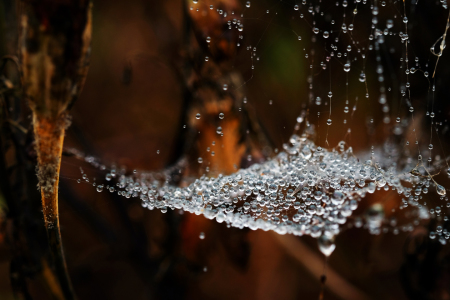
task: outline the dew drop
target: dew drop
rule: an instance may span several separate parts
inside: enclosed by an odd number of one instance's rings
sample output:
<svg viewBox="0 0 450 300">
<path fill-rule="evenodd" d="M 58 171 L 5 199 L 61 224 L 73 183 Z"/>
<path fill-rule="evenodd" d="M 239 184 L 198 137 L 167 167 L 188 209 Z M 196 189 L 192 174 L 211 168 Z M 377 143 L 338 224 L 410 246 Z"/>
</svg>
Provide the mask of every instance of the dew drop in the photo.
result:
<svg viewBox="0 0 450 300">
<path fill-rule="evenodd" d="M 350 70 L 350 64 L 348 63 L 347 62 L 344 66 L 344 70 L 345 72 L 349 72 Z"/>
<path fill-rule="evenodd" d="M 436 187 L 437 193 L 442 196 L 446 195 L 446 189 L 441 185 L 437 184 Z"/>
<path fill-rule="evenodd" d="M 334 242 L 334 237 L 326 234 L 323 234 L 319 237 L 318 242 L 319 250 L 327 257 L 329 257 L 332 253 L 335 250 L 336 246 Z"/>
</svg>

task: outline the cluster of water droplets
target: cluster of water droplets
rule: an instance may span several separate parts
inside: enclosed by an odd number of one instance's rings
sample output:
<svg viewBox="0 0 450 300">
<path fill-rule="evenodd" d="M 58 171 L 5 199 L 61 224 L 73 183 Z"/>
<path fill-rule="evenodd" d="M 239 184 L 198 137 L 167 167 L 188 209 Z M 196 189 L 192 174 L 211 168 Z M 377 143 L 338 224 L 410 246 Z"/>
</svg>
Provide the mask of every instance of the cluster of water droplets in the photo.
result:
<svg viewBox="0 0 450 300">
<path fill-rule="evenodd" d="M 350 226 L 366 228 L 372 234 L 390 232 L 394 234 L 411 231 L 423 221 L 433 218 L 437 220 L 436 229 L 430 232 L 430 239 L 436 239 L 444 245 L 450 237 L 450 233 L 442 225 L 449 221 L 447 214 L 450 207 L 444 186 L 435 181 L 433 173 L 438 171 L 446 161 L 431 160 L 432 142 L 428 145 L 430 156 L 426 165 L 421 154 L 418 159 L 386 159 L 390 154 L 377 148 L 366 155 L 355 155 L 351 147 L 343 141 L 334 148 L 325 149 L 316 145 L 314 132 L 306 132 L 292 135 L 289 142 L 280 153 L 264 162 L 254 164 L 231 175 L 204 176 L 186 182 L 181 186 L 173 184 L 172 176 L 181 172 L 183 165 L 177 165 L 162 172 L 127 172 L 114 166 L 107 168 L 91 157 L 84 158 L 87 162 L 107 172 L 104 183 L 95 184 L 98 192 L 108 191 L 129 198 L 140 198 L 143 207 L 165 211 L 177 209 L 203 216 L 232 227 L 269 230 L 282 234 L 307 235 L 318 239 L 320 250 L 328 257 L 335 248 L 334 239 L 341 231 Z M 307 78 L 309 89 L 309 107 L 330 105 L 329 115 L 326 119 L 327 127 L 333 125 L 331 103 L 333 98 L 331 72 L 329 82 L 321 85 L 316 83 L 314 72 L 328 70 L 333 60 L 338 62 L 343 71 L 347 91 L 345 97 L 349 98 L 349 75 L 356 71 L 357 84 L 364 85 L 365 92 L 361 98 L 369 98 L 368 77 L 375 77 L 377 100 L 383 113 L 382 123 L 391 125 L 393 134 L 399 136 L 404 134 L 409 121 L 393 114 L 391 105 L 396 100 L 387 81 L 388 74 L 383 66 L 382 49 L 392 37 L 402 46 L 401 69 L 403 83 L 396 87 L 400 91 L 402 103 L 406 103 L 406 113 L 415 114 L 411 99 L 410 77 L 417 72 L 428 78 L 429 63 L 420 64 L 419 58 L 409 61 L 408 56 L 408 18 L 405 13 L 398 12 L 391 18 L 379 17 L 379 9 L 386 6 L 386 1 L 369 2 L 365 0 L 339 1 L 335 5 L 345 10 L 341 25 L 331 18 L 322 30 L 317 18 L 326 19 L 320 3 L 304 0 L 293 6 L 294 11 L 311 29 L 311 49 L 303 49 L 312 75 Z M 376 201 L 371 205 L 363 201 L 370 197 L 381 197 L 387 191 L 397 192 L 397 210 L 409 210 L 409 219 L 400 221 L 391 215 L 387 216 L 383 201 Z M 369 36 L 361 43 L 356 39 L 355 18 L 362 10 L 362 5 L 370 6 L 371 13 L 364 24 L 369 28 Z M 207 9 L 215 9 L 223 17 L 228 19 L 228 29 L 244 32 L 243 15 L 233 18 L 234 13 L 211 6 Z M 431 48 L 431 53 L 439 57 L 443 54 L 448 24 L 443 35 Z M 366 62 L 371 52 L 376 62 L 375 74 L 366 74 Z M 318 55 L 314 48 L 316 41 L 322 38 L 326 41 L 324 57 Z M 246 47 L 251 52 L 252 70 L 259 59 L 255 45 Z M 353 106 L 346 100 L 343 114 L 355 113 L 358 96 Z M 433 194 L 440 202 L 427 203 L 427 193 Z M 201 12 L 198 1 L 194 0 L 190 10 Z M 426 116 L 435 121 L 435 113 L 427 111 Z M 241 45 L 244 36 L 240 33 L 237 47 Z M 218 126 L 216 133 L 223 136 L 223 128 Z M 246 10 L 254 6 L 248 0 L 245 4 Z M 89 182 L 87 175 L 83 173 L 81 181 Z M 224 84 L 223 90 L 238 88 Z M 389 5 L 402 5 L 394 1 L 387 1 Z M 441 1 L 443 8 L 447 9 L 446 1 Z M 206 37 L 206 43 L 211 44 L 211 37 Z M 391 47 L 389 54 L 399 51 Z M 304 115 L 298 119 L 299 124 L 304 121 Z M 301 41 L 302 37 L 295 33 L 295 38 Z M 219 119 L 224 119 L 225 115 L 220 112 Z M 312 18 L 312 22 L 305 21 L 308 16 Z M 266 10 L 266 15 L 276 10 Z M 322 87 L 330 85 L 329 91 Z M 197 163 L 203 163 L 203 159 L 199 158 Z M 202 118 L 199 112 L 195 119 Z M 430 92 L 435 91 L 434 83 Z M 436 129 L 441 123 L 435 122 Z"/>
<path fill-rule="evenodd" d="M 266 162 L 258 163 L 227 176 L 221 175 L 214 178 L 205 175 L 182 187 L 172 184 L 172 175 L 179 173 L 183 166 L 177 165 L 162 172 L 139 172 L 135 170 L 130 174 L 114 166 L 107 168 L 91 157 L 85 157 L 86 161 L 103 170 L 109 170 L 105 177 L 104 183 L 94 184 L 98 192 L 108 191 L 129 198 L 140 198 L 143 208 L 156 209 L 164 213 L 170 210 L 181 210 L 205 217 L 238 228 L 248 227 L 253 230 L 275 231 L 280 234 L 308 235 L 318 239 L 320 251 L 329 256 L 334 249 L 334 239 L 343 229 L 350 226 L 363 227 L 373 234 L 391 232 L 395 234 L 411 231 L 424 220 L 434 217 L 448 221 L 444 211 L 450 207 L 445 188 L 434 181 L 432 176 L 423 175 L 418 167 L 411 169 L 411 164 L 398 171 L 396 164 L 387 166 L 379 163 L 373 154 L 370 159 L 361 161 L 355 156 L 352 149 L 342 140 L 336 148 L 327 150 L 315 145 L 306 133 L 301 135 L 292 134 L 289 144 L 284 144 L 284 151 Z M 397 224 L 397 218 L 387 217 L 383 205 L 379 203 L 367 206 L 363 201 L 371 194 L 382 193 L 382 191 L 397 191 L 400 204 L 399 209 L 413 208 L 411 220 L 404 224 Z M 433 207 L 429 207 L 420 199 L 430 191 L 440 196 L 444 204 Z M 433 239 L 437 237 L 444 245 L 450 236 L 441 223 L 429 236 Z M 355 212 L 362 203 L 365 210 L 356 215 Z M 82 171 L 84 181 L 89 182 L 86 174 Z"/>
</svg>

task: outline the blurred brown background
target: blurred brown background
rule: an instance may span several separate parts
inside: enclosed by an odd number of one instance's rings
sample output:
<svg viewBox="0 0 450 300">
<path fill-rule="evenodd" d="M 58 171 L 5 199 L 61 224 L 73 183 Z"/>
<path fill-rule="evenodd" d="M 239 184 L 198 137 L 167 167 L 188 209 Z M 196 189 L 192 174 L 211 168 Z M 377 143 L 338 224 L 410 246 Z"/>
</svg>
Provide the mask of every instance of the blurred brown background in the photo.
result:
<svg viewBox="0 0 450 300">
<path fill-rule="evenodd" d="M 78 299 L 317 299 L 320 291 L 320 277 L 324 267 L 324 259 L 317 249 L 316 241 L 308 237 L 279 236 L 270 232 L 240 230 L 186 213 L 171 210 L 167 214 L 142 208 L 139 200 L 112 196 L 107 192 L 99 193 L 89 184 L 76 182 L 81 177 L 80 166 L 91 179 L 102 181 L 105 173 L 73 158 L 65 157 L 63 161 L 60 197 L 61 228 L 67 263 Z M 183 125 L 183 83 L 176 69 L 183 46 L 184 31 L 182 2 L 178 0 L 156 1 L 129 0 L 125 1 L 95 1 L 91 66 L 82 95 L 72 109 L 73 120 L 67 134 L 66 145 L 98 158 L 106 164 L 113 163 L 131 170 L 159 170 L 170 164 L 177 146 L 177 134 Z M 242 88 L 248 99 L 248 109 L 258 118 L 274 148 L 281 149 L 293 131 L 296 119 L 309 100 L 307 79 L 310 61 L 304 58 L 309 53 L 311 29 L 294 14 L 294 1 L 252 1 L 251 8 L 246 10 L 244 2 L 207 0 L 205 5 L 220 5 L 244 9 L 244 41 L 230 65 L 248 81 Z M 407 240 L 428 231 L 423 228 L 413 233 L 370 235 L 364 229 L 348 229 L 336 238 L 337 248 L 329 260 L 327 285 L 324 299 L 406 299 L 412 293 L 402 287 L 402 281 L 412 280 L 414 288 L 423 289 L 422 281 L 408 278 L 418 272 L 435 274 L 423 295 L 433 299 L 448 299 L 448 259 L 441 264 L 444 271 L 435 269 L 424 271 L 406 267 L 406 275 L 401 273 L 408 247 Z M 376 101 L 364 99 L 365 87 L 358 82 L 359 72 L 350 72 L 351 106 L 359 95 L 358 109 L 352 121 L 343 113 L 346 97 L 342 71 L 327 70 L 315 76 L 315 91 L 326 103 L 331 71 L 333 90 L 333 126 L 326 128 L 328 106 L 313 107 L 310 113 L 312 122 L 319 124 L 316 142 L 325 148 L 326 129 L 330 146 L 336 145 L 346 134 L 347 126 L 340 125 L 346 117 L 352 132 L 348 140 L 356 152 L 369 150 L 367 145 L 377 145 L 391 135 L 391 128 L 383 125 L 380 105 Z M 0 269 L 0 299 L 13 299 L 8 277 L 10 265 L 8 251 L 3 251 Z M 34 299 L 47 299 L 46 291 L 37 281 L 29 281 Z M 432 31 L 429 37 L 422 38 L 418 48 L 426 53 L 431 45 L 441 33 Z M 422 91 L 426 83 L 417 81 L 417 111 L 425 111 Z M 254 58 L 255 70 L 251 70 L 250 45 L 257 48 L 258 61 Z M 327 10 L 339 25 L 343 13 L 333 12 L 333 2 Z M 366 74 L 372 74 L 376 66 L 372 57 L 367 61 Z M 443 121 L 447 112 L 444 105 L 438 104 Z M 326 53 L 317 53 L 316 65 L 326 57 Z M 370 117 L 375 119 L 375 125 L 367 124 Z M 428 261 L 430 266 L 441 265 L 435 261 Z M 376 99 L 379 92 L 375 89 L 371 95 Z M 439 78 L 448 78 L 448 69 Z M 322 40 L 314 46 L 322 49 Z M 201 232 L 205 233 L 205 239 L 198 238 Z M 399 198 L 388 196 L 395 203 Z M 368 199 L 369 204 L 380 199 Z M 186 7 L 196 6 L 190 1 Z M 392 62 L 394 69 L 400 62 Z M 299 42 L 296 34 L 303 36 Z"/>
</svg>

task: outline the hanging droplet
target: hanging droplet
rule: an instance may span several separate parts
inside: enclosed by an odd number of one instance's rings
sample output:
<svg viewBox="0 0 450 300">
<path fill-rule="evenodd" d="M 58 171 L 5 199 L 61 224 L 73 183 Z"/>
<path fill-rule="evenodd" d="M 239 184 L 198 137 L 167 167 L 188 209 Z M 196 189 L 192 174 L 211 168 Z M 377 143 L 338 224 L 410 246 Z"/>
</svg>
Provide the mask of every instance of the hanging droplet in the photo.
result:
<svg viewBox="0 0 450 300">
<path fill-rule="evenodd" d="M 323 33 L 323 37 L 327 39 L 328 37 L 329 39 L 329 35 L 330 35 L 328 31 L 324 31 Z"/>
<path fill-rule="evenodd" d="M 363 71 L 360 75 L 359 80 L 361 82 L 365 82 L 366 78 L 365 72 L 364 74 Z"/>
<path fill-rule="evenodd" d="M 223 113 L 219 113 L 219 119 L 224 119 L 224 114 Z"/>
<path fill-rule="evenodd" d="M 332 254 L 336 247 L 335 243 L 334 242 L 334 237 L 327 234 L 323 234 L 319 237 L 318 242 L 319 250 L 327 257 L 328 257 Z"/>
<path fill-rule="evenodd" d="M 437 184 L 436 187 L 437 193 L 442 196 L 446 195 L 446 189 L 441 185 Z"/>
<path fill-rule="evenodd" d="M 382 224 L 382 223 L 384 216 L 384 210 L 383 206 L 379 203 L 376 203 L 369 207 L 367 211 L 366 212 L 365 217 L 369 226 L 369 229 L 379 229 Z"/>
<path fill-rule="evenodd" d="M 249 8 L 251 7 L 251 2 L 249 1 L 246 2 L 246 7 Z"/>
<path fill-rule="evenodd" d="M 197 113 L 196 115 L 196 119 L 200 119 L 201 116 L 200 113 Z"/>
<path fill-rule="evenodd" d="M 225 92 L 228 88 L 228 85 L 226 84 L 223 85 L 223 89 Z"/>
<path fill-rule="evenodd" d="M 332 120 L 330 119 L 327 120 L 327 125 L 331 125 L 332 124 Z"/>
<path fill-rule="evenodd" d="M 202 232 L 199 234 L 199 238 L 203 240 L 205 238 L 205 234 L 206 233 Z"/>
<path fill-rule="evenodd" d="M 350 64 L 348 63 L 347 62 L 344 66 L 344 70 L 345 72 L 349 72 L 350 70 Z"/>
<path fill-rule="evenodd" d="M 198 159 L 198 163 L 201 163 L 199 164 L 203 163 L 203 160 L 200 156 Z"/>
</svg>

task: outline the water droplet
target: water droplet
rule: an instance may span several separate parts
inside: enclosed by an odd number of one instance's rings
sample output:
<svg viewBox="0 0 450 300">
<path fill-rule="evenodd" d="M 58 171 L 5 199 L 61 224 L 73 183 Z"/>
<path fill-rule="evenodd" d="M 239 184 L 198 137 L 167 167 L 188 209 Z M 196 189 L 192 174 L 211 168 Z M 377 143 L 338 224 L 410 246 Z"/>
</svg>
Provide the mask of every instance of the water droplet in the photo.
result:
<svg viewBox="0 0 450 300">
<path fill-rule="evenodd" d="M 332 124 L 332 120 L 330 119 L 327 120 L 327 125 L 331 125 Z"/>
<path fill-rule="evenodd" d="M 218 134 L 222 134 L 222 127 L 218 126 L 220 127 L 217 127 L 216 132 Z"/>
<path fill-rule="evenodd" d="M 196 115 L 196 119 L 200 119 L 201 116 L 200 113 L 197 113 Z"/>
<path fill-rule="evenodd" d="M 334 242 L 334 237 L 326 234 L 323 234 L 319 237 L 318 242 L 319 249 L 325 256 L 329 257 L 332 253 L 335 250 L 336 246 Z"/>
<path fill-rule="evenodd" d="M 249 8 L 251 7 L 251 2 L 249 1 L 246 2 L 246 7 Z"/>
<path fill-rule="evenodd" d="M 350 70 L 350 64 L 348 63 L 347 62 L 344 66 L 344 70 L 345 72 L 349 72 Z"/>
<path fill-rule="evenodd" d="M 203 160 L 200 156 L 198 159 L 198 163 L 200 163 L 200 165 L 203 161 Z"/>
<path fill-rule="evenodd" d="M 224 119 L 224 114 L 223 113 L 219 113 L 219 119 Z"/>
<path fill-rule="evenodd" d="M 323 33 L 323 37 L 327 39 L 328 37 L 329 39 L 329 35 L 330 35 L 328 31 L 324 31 Z"/>
<path fill-rule="evenodd" d="M 365 73 L 362 72 L 360 75 L 359 80 L 361 82 L 365 82 L 366 81 L 366 77 Z"/>
<path fill-rule="evenodd" d="M 226 91 L 227 91 L 228 87 L 228 85 L 226 84 L 223 85 L 223 90 Z"/>
<path fill-rule="evenodd" d="M 388 19 L 386 22 L 386 26 L 389 30 L 390 29 L 393 27 L 394 23 L 392 19 Z"/>
<path fill-rule="evenodd" d="M 203 240 L 204 238 L 205 240 L 205 234 L 206 233 L 202 232 L 199 234 L 199 238 Z"/>
<path fill-rule="evenodd" d="M 437 184 L 436 187 L 437 193 L 442 196 L 446 195 L 446 189 L 441 185 Z"/>
<path fill-rule="evenodd" d="M 335 191 L 332 196 L 331 198 L 331 202 L 336 205 L 340 205 L 344 202 L 345 198 L 345 195 L 341 192 L 339 191 Z"/>
</svg>

